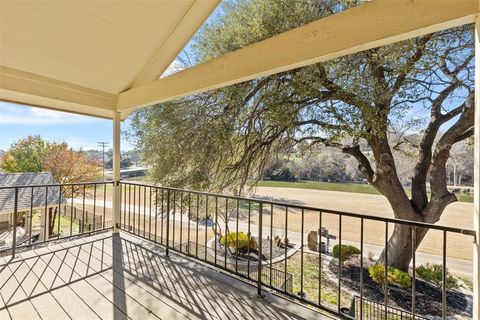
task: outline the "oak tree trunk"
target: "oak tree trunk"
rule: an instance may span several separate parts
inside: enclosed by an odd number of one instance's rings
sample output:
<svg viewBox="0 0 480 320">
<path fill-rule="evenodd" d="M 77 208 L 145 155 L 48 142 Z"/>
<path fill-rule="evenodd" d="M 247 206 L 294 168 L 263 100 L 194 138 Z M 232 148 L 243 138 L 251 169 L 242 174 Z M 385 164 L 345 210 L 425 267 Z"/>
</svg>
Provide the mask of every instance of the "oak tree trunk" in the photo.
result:
<svg viewBox="0 0 480 320">
<path fill-rule="evenodd" d="M 387 243 L 387 258 L 386 265 L 405 271 L 408 271 L 410 263 L 412 259 L 412 227 L 404 224 L 395 224 L 394 230 Z M 423 228 L 416 228 L 415 231 L 416 236 L 415 243 L 416 243 L 415 250 L 416 250 L 426 234 L 428 230 Z M 385 265 L 385 250 L 384 250 L 378 261 L 378 263 Z"/>
</svg>

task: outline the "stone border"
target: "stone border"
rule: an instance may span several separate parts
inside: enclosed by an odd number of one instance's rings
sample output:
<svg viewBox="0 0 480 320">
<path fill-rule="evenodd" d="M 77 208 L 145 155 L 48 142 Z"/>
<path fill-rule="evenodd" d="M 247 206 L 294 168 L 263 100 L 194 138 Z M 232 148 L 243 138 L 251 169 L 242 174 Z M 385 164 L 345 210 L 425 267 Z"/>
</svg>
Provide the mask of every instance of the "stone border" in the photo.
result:
<svg viewBox="0 0 480 320">
<path fill-rule="evenodd" d="M 284 254 L 283 254 L 278 257 L 272 259 L 272 265 L 276 263 L 284 260 L 287 259 L 300 250 L 300 245 L 298 244 L 294 244 L 288 251 L 287 249 L 287 253 L 286 258 Z M 215 236 L 207 241 L 207 252 L 211 257 L 215 256 L 215 250 L 211 249 L 211 245 L 215 240 Z M 238 261 L 238 265 L 241 266 L 247 266 L 249 261 L 233 260 L 235 259 L 228 258 L 226 263 L 236 264 L 237 262 Z M 271 263 L 269 259 L 266 261 L 262 261 L 262 265 L 266 265 Z M 250 261 L 250 265 L 255 265 L 258 263 L 255 261 Z M 219 260 L 224 261 L 223 257 L 222 256 Z M 218 257 L 217 255 L 217 259 L 218 261 Z"/>
</svg>

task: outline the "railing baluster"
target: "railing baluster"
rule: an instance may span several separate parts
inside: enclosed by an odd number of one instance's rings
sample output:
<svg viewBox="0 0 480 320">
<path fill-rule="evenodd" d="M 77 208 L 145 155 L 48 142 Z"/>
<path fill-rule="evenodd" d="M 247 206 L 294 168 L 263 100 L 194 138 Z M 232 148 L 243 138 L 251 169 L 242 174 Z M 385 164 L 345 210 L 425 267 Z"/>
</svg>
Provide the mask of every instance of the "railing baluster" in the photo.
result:
<svg viewBox="0 0 480 320">
<path fill-rule="evenodd" d="M 34 191 L 34 187 L 31 187 L 30 204 L 29 218 L 28 216 L 29 222 L 29 240 L 28 242 L 30 246 L 32 243 L 32 232 L 33 214 L 33 209 Z"/>
<path fill-rule="evenodd" d="M 149 240 L 151 240 L 151 233 L 152 213 L 152 188 L 150 185 L 149 190 Z"/>
<path fill-rule="evenodd" d="M 442 319 L 446 319 L 446 303 L 447 299 L 446 294 L 446 280 L 447 276 L 446 259 L 447 237 L 447 233 L 444 229 L 443 233 L 443 237 L 442 258 Z"/>
<path fill-rule="evenodd" d="M 301 214 L 301 252 L 300 279 L 301 277 L 300 284 L 300 288 L 301 298 L 303 299 L 305 298 L 304 289 L 304 218 L 305 212 L 304 214 L 304 210 L 302 207 Z"/>
<path fill-rule="evenodd" d="M 412 319 L 415 319 L 416 309 L 416 228 L 414 225 L 411 229 L 412 253 L 412 310 L 411 308 Z"/>
<path fill-rule="evenodd" d="M 284 245 L 285 254 L 284 265 L 284 289 L 286 293 L 287 291 L 287 279 L 288 265 L 287 252 L 288 246 L 287 242 L 288 226 L 288 206 L 285 206 L 285 226 Z"/>
<path fill-rule="evenodd" d="M 57 239 L 61 238 L 60 237 L 60 233 L 61 215 L 61 207 L 62 191 L 62 187 L 60 184 L 59 188 L 59 192 L 58 207 L 58 211 L 57 213 L 58 217 L 57 234 Z"/>
<path fill-rule="evenodd" d="M 107 184 L 105 183 L 103 183 L 103 192 L 104 190 L 103 198 L 103 210 L 102 225 L 103 229 L 105 229 L 105 225 L 106 211 L 106 190 Z M 114 186 L 113 182 L 112 185 L 112 191 L 114 187 Z M 113 212 L 112 213 L 113 215 Z"/>
<path fill-rule="evenodd" d="M 81 230 L 82 228 L 82 233 L 84 233 L 85 219 L 85 209 L 86 191 L 86 186 L 87 185 L 83 184 L 83 195 L 82 212 L 82 225 Z"/>
<path fill-rule="evenodd" d="M 384 272 L 385 270 L 384 279 L 384 283 L 385 287 L 384 292 L 384 306 L 385 308 L 384 319 L 387 320 L 388 316 L 388 222 L 385 222 L 385 234 L 384 241 L 385 239 L 384 252 L 385 252 L 384 257 Z"/>
<path fill-rule="evenodd" d="M 236 202 L 236 248 L 235 267 L 235 273 L 238 273 L 238 246 L 239 242 L 238 238 L 239 228 L 239 199 L 237 199 Z"/>
<path fill-rule="evenodd" d="M 187 244 L 187 249 L 188 255 L 191 255 L 190 246 L 191 234 L 190 236 L 191 230 L 191 198 L 192 194 L 190 191 L 188 194 L 188 225 Z"/>
<path fill-rule="evenodd" d="M 161 215 L 162 213 L 161 220 L 161 244 L 165 243 L 164 242 L 164 220 L 165 216 L 164 205 L 164 191 L 165 191 L 162 187 L 161 192 Z"/>
<path fill-rule="evenodd" d="M 134 183 L 133 188 L 133 203 L 132 224 L 132 231 L 135 235 L 136 233 L 136 198 L 136 186 Z"/>
<path fill-rule="evenodd" d="M 217 236 L 218 232 L 217 228 L 218 224 L 218 198 L 219 197 L 215 196 L 215 210 L 214 235 L 214 263 L 216 266 L 217 262 Z"/>
<path fill-rule="evenodd" d="M 321 305 L 321 296 L 322 292 L 321 288 L 322 272 L 322 211 L 319 211 L 319 219 L 318 240 L 318 254 L 319 252 L 318 265 L 318 304 Z"/>
<path fill-rule="evenodd" d="M 42 230 L 44 234 L 43 242 L 44 240 L 45 242 L 48 238 L 49 229 L 48 210 L 48 186 L 46 186 L 45 189 L 45 206 L 43 224 L 44 230 Z"/>
<path fill-rule="evenodd" d="M 273 208 L 273 204 L 271 204 L 270 213 L 270 252 L 269 275 L 269 282 L 271 288 L 272 286 L 272 270 L 273 252 L 273 214 L 274 210 Z"/>
<path fill-rule="evenodd" d="M 339 248 L 338 253 L 338 285 L 337 290 L 338 288 L 337 295 L 337 311 L 340 315 L 341 301 L 341 291 L 342 271 L 342 265 L 341 261 L 342 253 L 342 216 L 340 213 L 339 218 L 338 224 L 339 228 L 339 240 L 338 244 Z"/>
<path fill-rule="evenodd" d="M 247 229 L 248 229 L 247 235 L 248 235 L 249 244 L 247 248 L 247 254 L 248 252 L 247 261 L 247 276 L 250 280 L 250 249 L 251 231 L 250 227 L 251 225 L 251 201 L 249 201 L 248 204 L 248 225 Z"/>
<path fill-rule="evenodd" d="M 177 202 L 176 197 L 177 192 L 175 191 L 173 191 L 173 211 L 172 215 L 173 219 L 171 223 L 173 229 L 172 238 L 172 247 L 175 248 L 175 242 L 176 224 L 176 200 Z"/>
<path fill-rule="evenodd" d="M 155 187 L 155 225 L 154 229 L 155 235 L 155 242 L 159 242 L 157 240 L 158 216 L 158 189 L 159 188 Z"/>
<path fill-rule="evenodd" d="M 95 183 L 94 186 L 94 196 L 93 213 L 93 229 L 95 232 L 96 226 L 96 189 L 97 185 Z M 120 209 L 120 214 L 121 216 L 121 211 L 122 210 Z M 121 186 L 119 189 L 121 190 Z M 120 220 L 121 222 L 121 217 Z M 120 206 L 120 207 L 121 208 L 121 205 Z M 120 203 L 121 204 L 121 201 Z"/>
<path fill-rule="evenodd" d="M 166 248 L 166 255 L 169 256 L 169 245 L 170 247 L 169 238 L 169 230 L 170 212 L 170 191 L 171 190 L 167 189 L 167 212 L 166 219 L 167 217 L 166 226 L 166 243 L 167 241 Z"/>
<path fill-rule="evenodd" d="M 363 291 L 364 287 L 363 270 L 363 266 L 364 246 L 364 220 L 365 219 L 361 218 L 360 229 L 360 320 L 364 319 L 363 318 Z"/>
<path fill-rule="evenodd" d="M 131 231 L 132 231 L 131 216 L 131 184 L 129 184 L 128 187 L 128 230 Z"/>
<path fill-rule="evenodd" d="M 196 243 L 195 253 L 195 257 L 198 258 L 198 254 L 199 236 L 199 213 L 200 205 L 199 200 L 200 196 L 197 192 L 196 197 L 196 239 L 195 243 Z"/>
<path fill-rule="evenodd" d="M 183 192 L 181 192 L 180 195 L 180 231 L 180 241 L 179 239 L 180 245 L 180 251 L 182 251 L 183 232 Z"/>
<path fill-rule="evenodd" d="M 13 221 L 12 240 L 12 259 L 16 258 L 15 257 L 16 252 L 17 232 L 17 226 L 18 220 L 17 222 L 18 216 L 18 197 L 19 189 L 17 186 L 14 190 L 14 202 Z"/>
<path fill-rule="evenodd" d="M 123 195 L 124 193 L 123 200 L 123 207 L 124 213 L 123 218 L 124 216 L 123 223 L 123 228 L 121 228 L 125 230 L 126 228 L 127 207 L 127 184 L 122 183 L 123 187 Z M 105 221 L 103 218 L 103 222 Z"/>
<path fill-rule="evenodd" d="M 120 183 L 120 181 L 116 182 L 117 184 L 118 182 L 119 198 L 118 208 L 119 212 L 119 221 L 117 222 L 121 230 L 122 226 L 122 205 L 121 207 L 122 201 L 122 187 Z M 94 216 L 94 231 L 95 229 L 95 214 Z M 112 208 L 113 210 L 113 206 L 112 204 Z M 112 189 L 113 191 L 113 188 Z"/>
<path fill-rule="evenodd" d="M 259 222 L 258 239 L 259 237 L 258 244 L 258 256 L 257 265 L 258 269 L 257 270 L 257 294 L 261 296 L 262 290 L 262 248 L 263 248 L 262 244 L 263 222 L 262 224 L 263 218 L 263 203 L 259 202 Z"/>
<path fill-rule="evenodd" d="M 73 218 L 74 208 L 74 196 L 75 190 L 74 192 L 74 187 L 72 184 L 71 193 L 71 200 L 70 217 L 70 236 L 72 236 L 73 232 L 73 224 L 74 216 Z"/>
<path fill-rule="evenodd" d="M 146 197 L 147 191 L 146 193 L 147 188 L 145 185 L 143 188 L 143 236 L 145 239 L 146 229 Z"/>
<path fill-rule="evenodd" d="M 205 250 L 204 255 L 205 261 L 207 261 L 207 250 L 208 252 L 207 243 L 208 225 L 207 221 L 208 213 L 208 200 L 209 198 L 207 194 L 206 196 L 205 203 L 206 201 L 205 208 L 205 219 L 204 217 L 205 225 L 205 233 L 204 246 Z"/>
<path fill-rule="evenodd" d="M 142 200 L 141 193 L 141 189 L 142 191 L 141 185 L 139 185 L 138 190 L 138 208 L 137 231 L 137 235 L 140 236 L 141 234 L 141 228 L 140 230 L 141 224 L 141 198 Z"/>
<path fill-rule="evenodd" d="M 228 211 L 228 198 L 225 198 L 225 220 L 225 228 L 224 235 L 225 239 L 224 254 L 225 259 L 224 260 L 224 268 L 227 269 L 227 263 L 228 253 L 227 246 L 228 222 L 229 218 Z"/>
</svg>

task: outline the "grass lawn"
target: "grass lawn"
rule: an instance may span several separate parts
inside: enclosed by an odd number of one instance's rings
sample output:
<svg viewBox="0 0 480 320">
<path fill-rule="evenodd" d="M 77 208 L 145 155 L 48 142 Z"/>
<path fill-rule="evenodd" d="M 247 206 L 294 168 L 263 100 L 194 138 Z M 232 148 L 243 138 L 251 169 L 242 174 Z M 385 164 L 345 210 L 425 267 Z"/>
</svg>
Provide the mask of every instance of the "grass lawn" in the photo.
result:
<svg viewBox="0 0 480 320">
<path fill-rule="evenodd" d="M 318 282 L 319 278 L 318 255 L 306 253 L 304 253 L 303 268 L 303 291 L 306 295 L 306 299 L 316 303 L 318 303 L 319 297 Z M 337 300 L 337 285 L 328 280 L 324 271 L 322 271 L 321 288 L 321 296 L 322 304 L 325 304 L 332 308 L 336 308 Z M 287 271 L 293 275 L 293 293 L 296 294 L 301 290 L 301 256 L 300 252 L 298 252 L 288 258 Z M 349 307 L 352 298 L 349 294 L 342 290 L 341 297 L 341 302 L 342 306 Z M 272 266 L 280 270 L 284 270 L 284 260 Z"/>
<path fill-rule="evenodd" d="M 370 194 L 381 194 L 374 188 L 368 184 L 346 183 L 331 183 L 327 182 L 307 181 L 290 182 L 284 181 L 260 181 L 257 186 L 266 187 L 279 187 L 288 188 L 311 189 L 317 190 L 336 191 L 357 193 Z M 473 197 L 471 196 L 460 194 L 456 194 L 460 202 L 464 202 L 473 203 Z M 408 188 L 406 193 L 410 194 L 410 190 Z"/>
<path fill-rule="evenodd" d="M 78 233 L 79 227 L 78 222 L 74 220 L 71 224 L 71 219 L 67 216 L 60 215 L 60 231 L 63 237 L 70 234 L 70 228 L 72 224 L 72 233 L 74 234 Z M 35 226 L 40 226 L 41 224 L 41 216 L 38 212 L 32 216 L 32 224 L 35 228 Z M 54 227 L 54 233 L 56 233 L 58 229 L 58 215 L 56 216 Z"/>
</svg>

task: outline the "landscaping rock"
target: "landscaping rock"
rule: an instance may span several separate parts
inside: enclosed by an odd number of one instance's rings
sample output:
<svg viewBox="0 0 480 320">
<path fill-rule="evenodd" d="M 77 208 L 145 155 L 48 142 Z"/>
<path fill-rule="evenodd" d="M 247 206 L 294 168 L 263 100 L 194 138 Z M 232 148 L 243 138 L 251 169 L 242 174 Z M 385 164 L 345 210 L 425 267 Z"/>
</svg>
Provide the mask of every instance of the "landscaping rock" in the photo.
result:
<svg viewBox="0 0 480 320">
<path fill-rule="evenodd" d="M 307 245 L 309 249 L 313 251 L 318 252 L 318 232 L 316 231 L 310 231 L 307 238 Z"/>
</svg>

